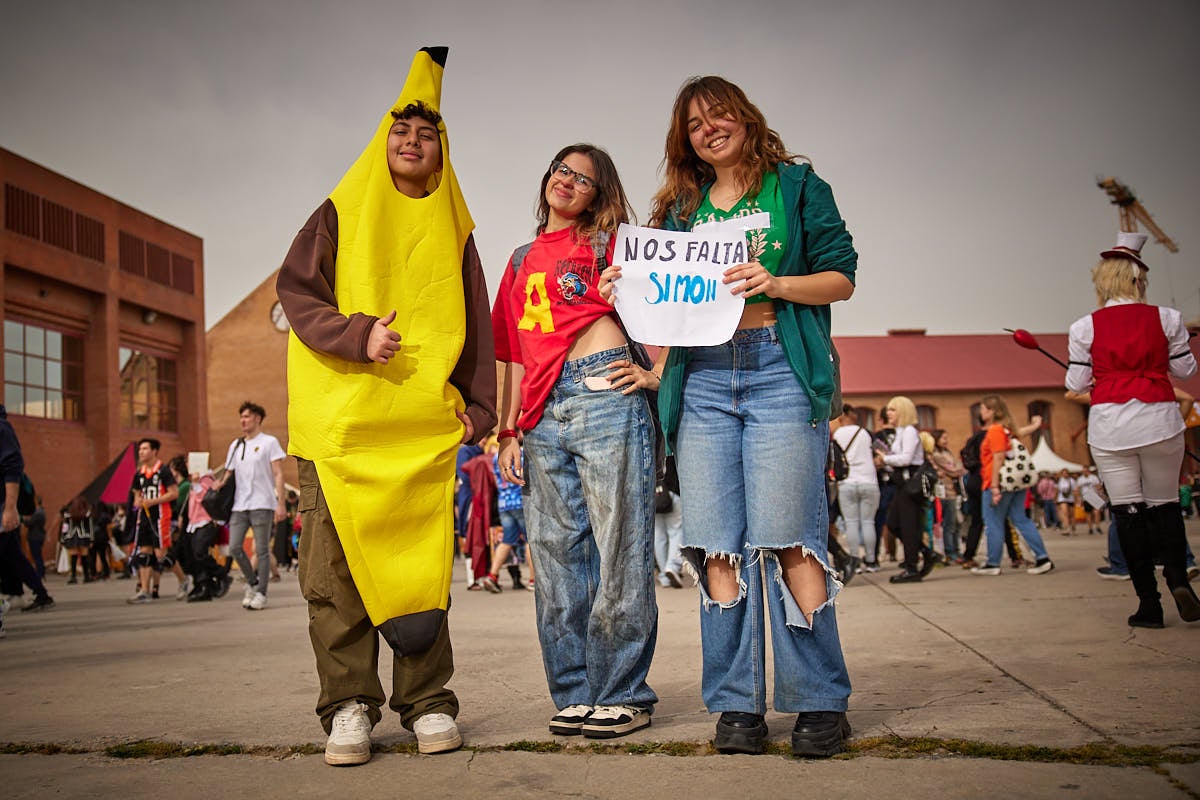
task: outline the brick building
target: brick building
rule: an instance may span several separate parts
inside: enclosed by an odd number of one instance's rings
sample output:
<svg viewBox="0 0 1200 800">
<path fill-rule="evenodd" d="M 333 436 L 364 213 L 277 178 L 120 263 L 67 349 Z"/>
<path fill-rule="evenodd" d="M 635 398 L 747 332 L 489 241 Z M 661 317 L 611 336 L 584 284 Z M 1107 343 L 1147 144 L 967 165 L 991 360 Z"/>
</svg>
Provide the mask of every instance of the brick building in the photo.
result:
<svg viewBox="0 0 1200 800">
<path fill-rule="evenodd" d="M 9 417 L 21 441 L 28 473 L 43 497 L 49 520 L 131 441 L 146 435 L 161 439 L 163 458 L 208 444 L 206 385 L 202 239 L 0 148 L 0 181 L 3 185 L 3 225 L 0 229 L 0 293 L 3 297 L 4 398 Z"/>
</svg>

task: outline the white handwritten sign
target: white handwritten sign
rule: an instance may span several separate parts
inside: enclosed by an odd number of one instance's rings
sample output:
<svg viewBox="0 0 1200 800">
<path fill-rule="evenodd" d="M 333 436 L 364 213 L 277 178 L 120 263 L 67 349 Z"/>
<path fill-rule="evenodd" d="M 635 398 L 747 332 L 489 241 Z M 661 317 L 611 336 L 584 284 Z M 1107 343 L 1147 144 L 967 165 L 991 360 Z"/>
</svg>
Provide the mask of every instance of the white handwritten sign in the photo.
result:
<svg viewBox="0 0 1200 800">
<path fill-rule="evenodd" d="M 618 227 L 613 263 L 622 266 L 621 278 L 614 286 L 615 306 L 631 337 L 641 343 L 665 346 L 711 346 L 729 341 L 745 307 L 743 297 L 730 294 L 731 287 L 722 283 L 723 271 L 748 260 L 746 238 L 740 230 L 727 228 L 695 232 L 672 232 L 622 224 Z"/>
<path fill-rule="evenodd" d="M 187 466 L 189 475 L 197 474 L 202 475 L 206 474 L 209 470 L 209 452 L 191 451 L 187 455 Z"/>
</svg>

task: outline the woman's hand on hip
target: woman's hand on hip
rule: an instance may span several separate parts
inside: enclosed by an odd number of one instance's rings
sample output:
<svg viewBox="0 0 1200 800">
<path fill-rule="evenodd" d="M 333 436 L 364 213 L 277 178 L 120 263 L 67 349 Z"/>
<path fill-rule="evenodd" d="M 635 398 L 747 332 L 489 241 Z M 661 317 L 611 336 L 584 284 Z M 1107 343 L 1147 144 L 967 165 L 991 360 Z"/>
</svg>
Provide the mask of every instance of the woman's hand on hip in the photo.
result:
<svg viewBox="0 0 1200 800">
<path fill-rule="evenodd" d="M 659 377 L 656 373 L 643 369 L 629 359 L 620 359 L 607 364 L 609 371 L 608 379 L 613 390 L 620 389 L 626 396 L 639 389 L 658 390 L 660 382 Z"/>
</svg>

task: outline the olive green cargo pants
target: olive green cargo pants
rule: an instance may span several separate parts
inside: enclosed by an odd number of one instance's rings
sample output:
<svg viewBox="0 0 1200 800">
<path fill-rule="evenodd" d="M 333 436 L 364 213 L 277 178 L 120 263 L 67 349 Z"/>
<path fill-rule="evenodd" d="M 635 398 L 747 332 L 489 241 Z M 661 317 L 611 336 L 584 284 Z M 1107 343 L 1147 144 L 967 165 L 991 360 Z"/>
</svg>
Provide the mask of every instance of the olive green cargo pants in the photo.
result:
<svg viewBox="0 0 1200 800">
<path fill-rule="evenodd" d="M 302 523 L 299 551 L 300 562 L 299 577 L 302 594 L 308 603 L 310 635 L 321 688 L 316 710 L 328 734 L 335 711 L 345 702 L 358 701 L 368 706 L 368 715 L 373 725 L 381 718 L 380 708 L 386 700 L 378 673 L 379 634 L 371 623 L 353 580 L 313 462 L 298 458 Z M 393 684 L 390 707 L 400 714 L 403 727 L 410 730 L 417 718 L 429 713 L 444 713 L 456 718 L 459 708 L 458 699 L 446 686 L 453 673 L 453 657 L 447 623 L 443 625 L 433 646 L 426 653 L 393 659 Z"/>
</svg>

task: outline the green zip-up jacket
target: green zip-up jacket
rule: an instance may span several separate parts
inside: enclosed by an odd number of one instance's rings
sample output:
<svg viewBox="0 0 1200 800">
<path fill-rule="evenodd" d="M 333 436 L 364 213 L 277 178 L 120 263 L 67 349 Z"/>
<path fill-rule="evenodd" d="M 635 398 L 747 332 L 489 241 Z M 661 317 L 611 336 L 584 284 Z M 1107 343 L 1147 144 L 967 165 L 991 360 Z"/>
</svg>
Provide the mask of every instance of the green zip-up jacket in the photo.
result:
<svg viewBox="0 0 1200 800">
<path fill-rule="evenodd" d="M 828 271 L 839 271 L 854 284 L 857 265 L 857 254 L 828 184 L 815 173 L 809 164 L 781 163 L 777 168 L 784 206 L 793 210 L 788 215 L 788 239 L 777 276 L 796 276 Z M 816 424 L 831 417 L 835 405 L 840 405 L 840 383 L 838 357 L 831 338 L 829 305 L 812 306 L 775 299 L 777 330 L 784 353 L 798 382 L 810 399 L 810 423 Z M 665 365 L 658 395 L 660 416 L 669 451 L 673 453 L 680 417 L 683 377 L 688 358 L 688 348 L 672 347 Z M 664 228 L 675 231 L 690 230 L 690 221 L 673 215 L 665 221 Z"/>
</svg>

